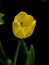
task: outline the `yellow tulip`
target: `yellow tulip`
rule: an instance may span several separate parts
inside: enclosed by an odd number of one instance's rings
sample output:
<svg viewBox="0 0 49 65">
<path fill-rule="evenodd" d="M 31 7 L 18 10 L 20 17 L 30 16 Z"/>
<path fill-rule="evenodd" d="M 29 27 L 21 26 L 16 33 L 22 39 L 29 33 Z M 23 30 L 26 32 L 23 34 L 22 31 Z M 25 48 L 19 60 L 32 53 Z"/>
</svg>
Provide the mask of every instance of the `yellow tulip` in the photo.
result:
<svg viewBox="0 0 49 65">
<path fill-rule="evenodd" d="M 33 32 L 36 24 L 36 21 L 33 17 L 33 16 L 27 14 L 26 12 L 22 11 L 18 13 L 14 18 L 14 20 L 12 24 L 12 28 L 13 34 L 17 37 L 21 39 L 26 38 L 32 35 Z"/>
</svg>

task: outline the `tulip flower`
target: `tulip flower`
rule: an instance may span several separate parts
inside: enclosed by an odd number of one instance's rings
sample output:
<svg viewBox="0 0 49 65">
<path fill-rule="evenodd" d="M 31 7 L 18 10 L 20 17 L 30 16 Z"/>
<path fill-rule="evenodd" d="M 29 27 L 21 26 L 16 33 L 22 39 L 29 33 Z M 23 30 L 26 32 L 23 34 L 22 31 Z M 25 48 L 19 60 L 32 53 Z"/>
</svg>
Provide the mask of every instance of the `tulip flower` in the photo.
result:
<svg viewBox="0 0 49 65">
<path fill-rule="evenodd" d="M 12 60 L 6 56 L 6 54 L 4 52 L 1 42 L 0 43 L 0 62 L 4 64 L 2 65 L 16 65 L 17 63 L 17 61 L 19 50 L 21 51 L 21 54 L 23 58 L 24 65 L 34 65 L 35 56 L 34 49 L 33 45 L 30 46 L 30 50 L 29 51 L 24 40 L 22 39 L 30 37 L 33 33 L 36 25 L 36 21 L 32 15 L 25 13 L 27 12 L 22 11 L 18 13 L 14 18 L 14 20 L 12 24 L 12 29 L 13 33 L 17 38 L 17 45 L 15 53 L 13 60 Z M 1 26 L 4 22 L 2 18 L 4 15 L 5 14 L 0 13 L 0 24 Z"/>
<path fill-rule="evenodd" d="M 14 18 L 14 22 L 13 20 L 12 26 L 13 34 L 17 37 L 21 39 L 26 38 L 31 36 L 34 31 L 34 29 L 36 24 L 36 20 L 32 17 L 34 16 L 30 15 L 23 11 L 19 12 Z"/>
</svg>

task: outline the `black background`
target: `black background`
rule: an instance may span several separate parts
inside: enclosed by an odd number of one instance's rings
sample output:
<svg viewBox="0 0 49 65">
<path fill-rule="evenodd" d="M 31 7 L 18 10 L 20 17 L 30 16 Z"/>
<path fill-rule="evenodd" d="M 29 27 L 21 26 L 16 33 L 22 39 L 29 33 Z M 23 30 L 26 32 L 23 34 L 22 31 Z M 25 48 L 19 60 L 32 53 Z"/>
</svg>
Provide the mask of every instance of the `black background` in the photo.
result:
<svg viewBox="0 0 49 65">
<path fill-rule="evenodd" d="M 33 36 L 28 37 L 30 38 L 24 39 L 28 48 L 29 48 L 31 44 L 34 46 L 35 52 L 35 65 L 47 65 L 48 63 L 47 64 L 48 54 L 48 0 L 43 1 L 41 0 L 40 1 L 34 0 L 28 0 L 30 1 L 26 0 L 0 0 L 0 12 L 6 15 L 3 17 L 4 23 L 1 27 L 0 25 L 0 39 L 2 43 L 3 47 L 4 50 L 7 56 L 13 60 L 13 58 L 17 44 L 17 41 L 15 36 L 13 35 L 12 30 L 12 23 L 15 15 L 21 11 L 24 11 L 33 16 L 35 17 L 33 18 L 35 18 L 37 22 L 36 27 L 33 34 L 31 35 Z M 19 57 L 18 61 L 18 65 L 20 65 L 20 62 L 21 64 L 22 65 L 23 65 L 22 62 L 21 57 Z M 21 62 L 20 61 L 21 59 Z"/>
</svg>

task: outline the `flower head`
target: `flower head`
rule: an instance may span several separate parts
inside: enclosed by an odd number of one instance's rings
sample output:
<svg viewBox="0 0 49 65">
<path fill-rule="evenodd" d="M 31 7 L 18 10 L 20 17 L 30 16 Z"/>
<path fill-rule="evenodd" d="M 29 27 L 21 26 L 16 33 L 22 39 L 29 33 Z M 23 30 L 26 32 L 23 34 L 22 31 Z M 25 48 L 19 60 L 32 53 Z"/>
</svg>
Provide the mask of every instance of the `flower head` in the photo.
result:
<svg viewBox="0 0 49 65">
<path fill-rule="evenodd" d="M 33 32 L 36 24 L 36 20 L 32 17 L 34 16 L 29 15 L 25 12 L 22 11 L 16 15 L 12 24 L 12 27 L 13 33 L 16 37 L 21 38 L 21 39 L 26 38 L 32 35 Z"/>
</svg>

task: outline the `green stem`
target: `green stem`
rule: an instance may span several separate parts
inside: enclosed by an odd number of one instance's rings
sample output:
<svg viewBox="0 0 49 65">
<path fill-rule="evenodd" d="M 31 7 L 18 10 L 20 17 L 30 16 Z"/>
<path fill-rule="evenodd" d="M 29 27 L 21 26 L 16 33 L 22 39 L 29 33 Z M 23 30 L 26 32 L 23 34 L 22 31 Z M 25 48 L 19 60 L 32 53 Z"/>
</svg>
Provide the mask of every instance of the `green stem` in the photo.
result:
<svg viewBox="0 0 49 65">
<path fill-rule="evenodd" d="M 15 54 L 14 59 L 13 65 L 16 65 L 18 54 L 21 43 L 21 41 L 22 40 L 18 39 L 18 43 Z"/>
</svg>

